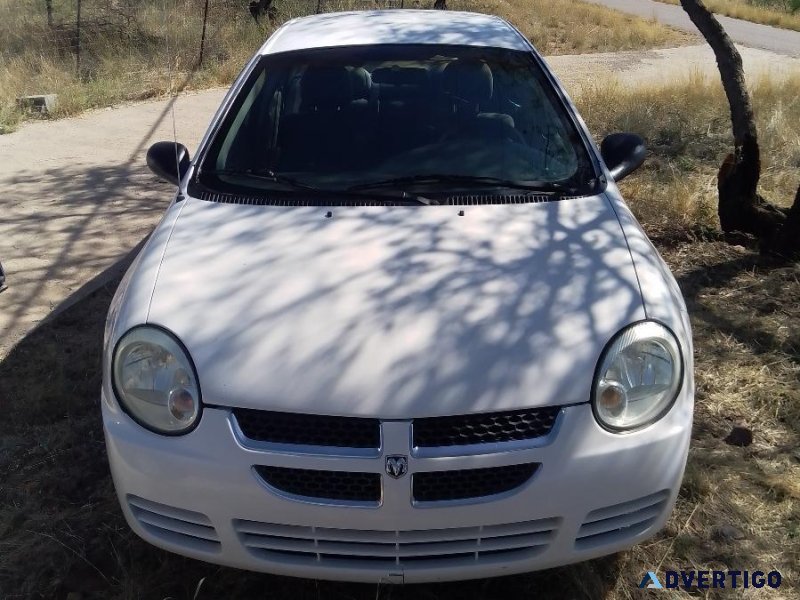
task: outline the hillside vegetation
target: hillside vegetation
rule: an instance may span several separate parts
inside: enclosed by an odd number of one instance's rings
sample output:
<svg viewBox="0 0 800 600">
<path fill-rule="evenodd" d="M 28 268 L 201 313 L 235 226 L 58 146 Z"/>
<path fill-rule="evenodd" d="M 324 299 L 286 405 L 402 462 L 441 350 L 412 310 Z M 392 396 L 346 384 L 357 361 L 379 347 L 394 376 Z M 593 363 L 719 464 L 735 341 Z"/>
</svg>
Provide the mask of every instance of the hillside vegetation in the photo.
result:
<svg viewBox="0 0 800 600">
<path fill-rule="evenodd" d="M 195 0 L 83 0 L 81 5 L 80 68 L 79 73 L 76 0 L 52 0 L 50 25 L 44 0 L 0 0 L 0 133 L 10 131 L 27 115 L 17 107 L 16 98 L 25 95 L 58 93 L 56 117 L 74 114 L 88 108 L 106 106 L 125 100 L 141 100 L 179 90 L 229 84 L 247 60 L 277 25 L 289 18 L 314 13 L 317 0 L 273 0 L 277 10 L 273 24 L 263 15 L 258 24 L 251 18 L 246 0 L 210 0 L 203 65 L 197 66 L 203 25 L 203 3 Z M 677 45 L 687 40 L 688 36 L 653 22 L 575 0 L 450 0 L 450 8 L 498 14 L 514 22 L 545 54 L 592 52 Z M 400 0 L 321 0 L 321 7 L 325 11 L 398 5 Z M 405 5 L 428 7 L 434 0 L 406 1 Z"/>
</svg>

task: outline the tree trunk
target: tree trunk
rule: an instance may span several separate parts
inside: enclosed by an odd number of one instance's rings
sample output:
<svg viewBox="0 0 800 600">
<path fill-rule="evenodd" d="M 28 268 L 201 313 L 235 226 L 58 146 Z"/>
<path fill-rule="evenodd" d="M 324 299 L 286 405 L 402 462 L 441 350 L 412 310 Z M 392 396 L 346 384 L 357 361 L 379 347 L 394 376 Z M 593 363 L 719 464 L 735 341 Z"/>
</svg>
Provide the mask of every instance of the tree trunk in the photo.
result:
<svg viewBox="0 0 800 600">
<path fill-rule="evenodd" d="M 81 74 L 81 0 L 77 0 L 76 30 L 75 37 L 76 65 L 76 74 L 80 80 Z"/>
<path fill-rule="evenodd" d="M 205 0 L 203 15 L 203 20 L 201 36 L 199 56 L 198 63 L 198 67 L 202 67 L 204 56 L 205 43 L 206 37 L 207 23 L 209 4 L 209 0 Z"/>
<path fill-rule="evenodd" d="M 767 202 L 757 194 L 757 188 L 760 175 L 760 150 L 752 104 L 746 86 L 741 56 L 722 26 L 700 0 L 681 0 L 681 5 L 714 51 L 724 90 L 729 103 L 734 141 L 734 153 L 726 158 L 719 171 L 718 180 L 719 203 L 718 208 L 721 227 L 725 233 L 736 231 L 754 234 L 766 245 L 771 245 L 785 218 L 785 213 Z"/>
<path fill-rule="evenodd" d="M 800 187 L 799 185 L 792 206 L 786 214 L 786 220 L 783 226 L 780 230 L 775 245 L 778 252 L 785 255 L 793 255 L 800 254 Z"/>
<path fill-rule="evenodd" d="M 46 7 L 47 21 L 47 25 L 52 28 L 53 24 L 53 19 L 52 0 L 45 0 Z"/>
</svg>

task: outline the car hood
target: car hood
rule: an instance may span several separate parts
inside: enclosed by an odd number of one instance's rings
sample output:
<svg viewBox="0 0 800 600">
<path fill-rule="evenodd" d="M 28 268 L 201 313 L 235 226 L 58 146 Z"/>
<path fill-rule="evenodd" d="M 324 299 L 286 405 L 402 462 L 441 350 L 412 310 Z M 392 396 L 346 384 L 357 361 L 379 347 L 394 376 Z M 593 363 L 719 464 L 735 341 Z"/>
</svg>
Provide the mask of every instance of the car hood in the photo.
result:
<svg viewBox="0 0 800 600">
<path fill-rule="evenodd" d="M 204 402 L 208 404 L 324 414 L 405 418 L 587 402 L 597 360 L 605 344 L 621 327 L 644 317 L 641 295 L 625 238 L 608 200 L 603 195 L 559 201 L 505 205 L 454 206 L 290 207 L 237 205 L 187 199 L 163 253 L 147 320 L 173 331 L 186 346 L 196 365 Z"/>
</svg>

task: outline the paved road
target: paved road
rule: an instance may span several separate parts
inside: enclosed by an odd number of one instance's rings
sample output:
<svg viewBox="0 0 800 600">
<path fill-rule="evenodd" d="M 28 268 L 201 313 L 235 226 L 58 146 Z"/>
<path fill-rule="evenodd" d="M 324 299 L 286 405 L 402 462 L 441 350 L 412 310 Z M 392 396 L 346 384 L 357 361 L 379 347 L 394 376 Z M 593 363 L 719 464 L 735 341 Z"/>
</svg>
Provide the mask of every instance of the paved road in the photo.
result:
<svg viewBox="0 0 800 600">
<path fill-rule="evenodd" d="M 0 293 L 0 359 L 5 356 L 17 340 L 88 282 L 113 266 L 145 237 L 162 214 L 172 194 L 170 186 L 161 182 L 150 173 L 144 162 L 145 149 L 154 141 L 173 138 L 171 107 L 167 99 L 88 112 L 78 118 L 28 123 L 14 133 L 0 136 L 0 258 L 7 273 L 8 288 Z M 180 96 L 175 104 L 177 137 L 194 150 L 223 95 L 222 89 Z"/>
<path fill-rule="evenodd" d="M 763 25 L 719 15 L 717 17 L 733 40 L 738 43 L 749 47 L 763 49 L 788 56 L 800 57 L 800 32 Z M 698 32 L 694 25 L 681 7 L 652 0 L 586 0 L 594 3 L 603 5 L 624 12 L 647 18 L 653 18 L 667 25 L 692 32 Z"/>
<path fill-rule="evenodd" d="M 15 133 L 0 136 L 0 260 L 8 272 L 8 289 L 0 293 L 0 360 L 12 345 L 63 302 L 73 300 L 87 290 L 87 283 L 115 266 L 154 226 L 171 197 L 171 187 L 158 181 L 145 167 L 143 156 L 151 141 L 172 138 L 171 104 L 166 99 L 89 112 L 79 117 L 51 122 L 28 123 Z M 698 72 L 717 77 L 714 58 L 707 45 L 658 50 L 552 57 L 548 61 L 570 91 L 577 93 L 582 86 L 606 82 L 612 76 L 626 85 L 672 80 Z M 180 96 L 175 105 L 178 139 L 194 149 L 224 92 L 218 89 Z M 743 56 L 747 75 L 800 73 L 800 60 L 744 47 Z"/>
<path fill-rule="evenodd" d="M 674 48 L 615 52 L 580 55 L 553 56 L 546 59 L 571 94 L 579 94 L 582 87 L 593 87 L 613 79 L 626 86 L 657 85 L 699 75 L 714 81 L 719 81 L 719 73 L 713 52 L 707 44 Z M 768 51 L 738 46 L 748 80 L 753 82 L 762 76 L 778 79 L 793 75 L 800 75 L 800 59 L 776 54 Z"/>
</svg>

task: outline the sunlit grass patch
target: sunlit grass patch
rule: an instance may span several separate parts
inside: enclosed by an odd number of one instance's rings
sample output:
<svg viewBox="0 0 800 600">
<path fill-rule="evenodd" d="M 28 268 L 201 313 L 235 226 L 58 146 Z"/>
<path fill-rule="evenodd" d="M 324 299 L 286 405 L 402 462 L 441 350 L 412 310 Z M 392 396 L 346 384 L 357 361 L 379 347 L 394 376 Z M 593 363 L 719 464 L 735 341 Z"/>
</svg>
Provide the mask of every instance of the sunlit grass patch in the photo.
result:
<svg viewBox="0 0 800 600">
<path fill-rule="evenodd" d="M 733 148 L 728 104 L 719 81 L 696 76 L 686 80 L 664 85 L 652 84 L 631 88 L 614 82 L 582 90 L 575 101 L 593 133 L 599 138 L 609 132 L 630 131 L 642 135 L 647 142 L 650 156 L 642 169 L 621 183 L 623 192 L 639 218 L 653 228 L 686 228 L 698 225 L 716 227 L 716 173 L 723 159 Z M 800 75 L 781 79 L 762 79 L 752 83 L 751 92 L 757 119 L 762 161 L 761 193 L 772 202 L 785 206 L 791 203 L 800 181 Z"/>
</svg>

